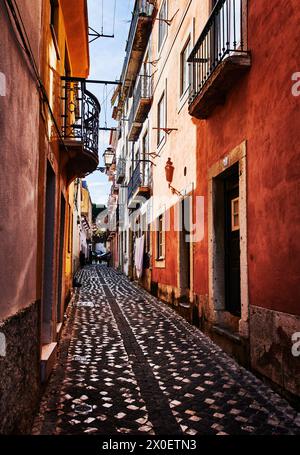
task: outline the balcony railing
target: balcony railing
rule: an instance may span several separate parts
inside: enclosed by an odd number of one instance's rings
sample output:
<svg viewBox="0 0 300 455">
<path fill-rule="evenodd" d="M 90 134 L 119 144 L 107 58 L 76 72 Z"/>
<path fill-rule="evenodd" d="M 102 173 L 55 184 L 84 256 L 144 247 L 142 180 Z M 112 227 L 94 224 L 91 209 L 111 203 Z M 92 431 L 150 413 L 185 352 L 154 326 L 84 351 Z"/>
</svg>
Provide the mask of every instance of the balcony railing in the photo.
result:
<svg viewBox="0 0 300 455">
<path fill-rule="evenodd" d="M 96 97 L 86 89 L 86 84 L 85 80 L 81 79 L 62 77 L 62 105 L 61 112 L 62 122 L 61 133 L 63 138 L 69 145 L 82 146 L 84 151 L 93 155 L 98 158 L 99 117 L 100 115 L 100 105 Z"/>
<path fill-rule="evenodd" d="M 120 184 L 124 181 L 126 169 L 126 160 L 123 158 L 119 158 L 118 162 L 117 163 L 116 177 L 116 181 L 119 185 Z"/>
<path fill-rule="evenodd" d="M 210 105 L 218 104 L 218 101 L 224 101 L 224 94 L 230 87 L 238 74 L 250 66 L 250 55 L 247 48 L 246 31 L 246 6 L 247 0 L 219 0 L 212 12 L 188 60 L 191 64 L 192 70 L 192 78 L 189 102 L 191 115 L 201 118 L 206 118 L 212 109 Z M 206 106 L 204 106 L 204 100 L 198 112 L 198 107 L 199 96 L 206 90 L 210 90 L 210 96 L 205 99 Z M 212 88 L 212 81 L 214 77 L 219 77 L 216 73 L 226 67 L 216 84 Z M 212 97 L 218 97 L 219 93 L 219 100 L 213 100 Z"/>
<path fill-rule="evenodd" d="M 142 58 L 147 46 L 152 27 L 152 21 L 154 9 L 154 5 L 148 0 L 136 0 L 132 17 L 126 48 L 126 52 L 121 79 L 126 84 L 126 80 L 131 82 L 135 80 Z M 133 59 L 132 57 L 132 51 L 136 51 Z"/>
<path fill-rule="evenodd" d="M 151 185 L 152 187 L 151 170 L 149 164 L 143 162 L 139 162 L 136 166 L 128 185 L 128 202 L 136 195 L 149 196 Z"/>
<path fill-rule="evenodd" d="M 129 116 L 129 140 L 133 141 L 137 139 L 141 130 L 143 122 L 145 121 L 148 113 L 150 109 L 152 101 L 153 85 L 153 77 L 146 75 L 140 75 L 133 95 L 133 104 Z"/>
</svg>

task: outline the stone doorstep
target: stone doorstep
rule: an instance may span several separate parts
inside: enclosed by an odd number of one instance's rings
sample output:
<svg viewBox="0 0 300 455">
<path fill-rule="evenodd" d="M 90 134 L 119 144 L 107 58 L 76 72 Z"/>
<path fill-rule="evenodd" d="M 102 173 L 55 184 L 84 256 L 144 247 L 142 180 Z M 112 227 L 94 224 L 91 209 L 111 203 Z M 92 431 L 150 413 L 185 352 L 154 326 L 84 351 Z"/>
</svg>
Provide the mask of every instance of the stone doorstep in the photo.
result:
<svg viewBox="0 0 300 455">
<path fill-rule="evenodd" d="M 60 340 L 63 327 L 63 323 L 61 322 L 59 323 L 57 323 L 56 330 L 56 340 L 58 341 Z"/>
<path fill-rule="evenodd" d="M 42 383 L 46 382 L 48 379 L 54 366 L 56 360 L 57 346 L 57 342 L 51 342 L 53 343 L 46 344 L 42 346 L 41 361 L 40 365 L 41 367 L 41 379 Z"/>
<path fill-rule="evenodd" d="M 234 342 L 238 344 L 240 344 L 242 340 L 239 334 L 236 333 L 231 331 L 231 330 L 226 327 L 218 325 L 213 325 L 212 328 L 213 331 L 219 335 L 225 337 Z"/>
</svg>

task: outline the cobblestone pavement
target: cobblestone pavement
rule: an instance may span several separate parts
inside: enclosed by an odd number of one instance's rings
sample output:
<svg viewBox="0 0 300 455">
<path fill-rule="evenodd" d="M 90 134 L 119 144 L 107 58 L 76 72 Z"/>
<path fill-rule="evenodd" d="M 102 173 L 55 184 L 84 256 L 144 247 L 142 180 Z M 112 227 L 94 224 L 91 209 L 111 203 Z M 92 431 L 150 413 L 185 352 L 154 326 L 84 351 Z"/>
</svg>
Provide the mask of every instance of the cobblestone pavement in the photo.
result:
<svg viewBox="0 0 300 455">
<path fill-rule="evenodd" d="M 69 313 L 62 337 L 58 361 L 42 401 L 40 411 L 35 421 L 33 434 L 74 434 L 91 433 L 111 435 L 122 433 L 157 435 L 246 434 L 300 434 L 300 416 L 281 398 L 250 373 L 241 367 L 197 329 L 191 326 L 167 306 L 117 272 L 105 266 L 89 266 L 79 273 L 82 285 L 69 309 Z"/>
</svg>

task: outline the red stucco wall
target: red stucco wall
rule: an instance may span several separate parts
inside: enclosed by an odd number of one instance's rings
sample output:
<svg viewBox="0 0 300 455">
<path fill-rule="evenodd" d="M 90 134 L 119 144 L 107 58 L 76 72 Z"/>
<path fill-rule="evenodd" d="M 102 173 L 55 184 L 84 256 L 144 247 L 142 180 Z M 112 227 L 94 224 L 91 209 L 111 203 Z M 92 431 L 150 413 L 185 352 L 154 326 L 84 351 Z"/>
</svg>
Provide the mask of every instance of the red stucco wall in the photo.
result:
<svg viewBox="0 0 300 455">
<path fill-rule="evenodd" d="M 299 198 L 300 186 L 300 97 L 293 97 L 291 91 L 292 84 L 291 75 L 300 70 L 300 52 L 299 39 L 300 5 L 298 0 L 278 0 L 270 2 L 253 0 L 249 2 L 248 28 L 249 46 L 252 56 L 252 67 L 230 93 L 224 106 L 218 107 L 207 121 L 197 121 L 197 184 L 196 193 L 205 196 L 207 212 L 207 169 L 241 142 L 247 139 L 247 170 L 248 176 L 247 191 L 249 290 L 250 304 L 293 314 L 300 314 L 300 202 Z M 195 245 L 195 293 L 200 294 L 208 294 L 207 235 L 207 214 L 205 240 Z"/>
</svg>

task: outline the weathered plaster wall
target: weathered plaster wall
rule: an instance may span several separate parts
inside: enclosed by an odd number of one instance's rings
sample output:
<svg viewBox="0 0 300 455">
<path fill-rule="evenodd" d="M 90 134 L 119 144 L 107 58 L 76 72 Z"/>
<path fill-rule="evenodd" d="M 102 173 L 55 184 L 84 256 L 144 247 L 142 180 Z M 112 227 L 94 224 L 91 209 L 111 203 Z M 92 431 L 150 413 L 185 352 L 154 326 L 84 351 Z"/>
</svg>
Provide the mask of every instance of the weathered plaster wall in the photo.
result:
<svg viewBox="0 0 300 455">
<path fill-rule="evenodd" d="M 252 367 L 264 374 L 293 393 L 300 393 L 296 383 L 299 376 L 299 358 L 291 358 L 291 332 L 300 330 L 299 316 L 300 312 L 300 220 L 299 201 L 300 179 L 299 154 L 300 132 L 299 125 L 300 99 L 292 96 L 292 74 L 299 70 L 300 52 L 299 44 L 294 32 L 299 28 L 300 10 L 297 0 L 279 0 L 275 2 L 263 2 L 257 0 L 249 2 L 248 36 L 252 59 L 252 66 L 248 74 L 243 77 L 228 96 L 224 105 L 218 107 L 206 121 L 193 120 L 197 127 L 197 181 L 196 194 L 205 196 L 207 224 L 208 179 L 207 175 L 208 169 L 243 141 L 247 140 L 247 170 L 248 268 L 250 312 L 250 338 Z M 195 293 L 201 296 L 208 295 L 208 283 L 207 276 L 208 240 L 206 227 L 205 240 L 195 245 Z"/>
<path fill-rule="evenodd" d="M 6 77 L 6 96 L 0 97 L 0 138 L 1 144 L 0 191 L 0 207 L 3 215 L 0 222 L 1 242 L 0 268 L 2 272 L 0 278 L 1 295 L 0 300 L 0 321 L 27 307 L 36 300 L 36 251 L 37 225 L 35 215 L 37 208 L 38 154 L 38 129 L 31 126 L 38 125 L 39 113 L 39 99 L 34 78 L 24 57 L 18 45 L 3 4 L 0 5 L 0 34 L 1 38 L 0 55 L 0 70 Z M 36 58 L 38 59 L 41 17 L 41 1 L 36 1 L 33 9 L 30 1 L 24 1 L 20 7 L 24 23 L 29 31 L 29 35 Z"/>
</svg>

